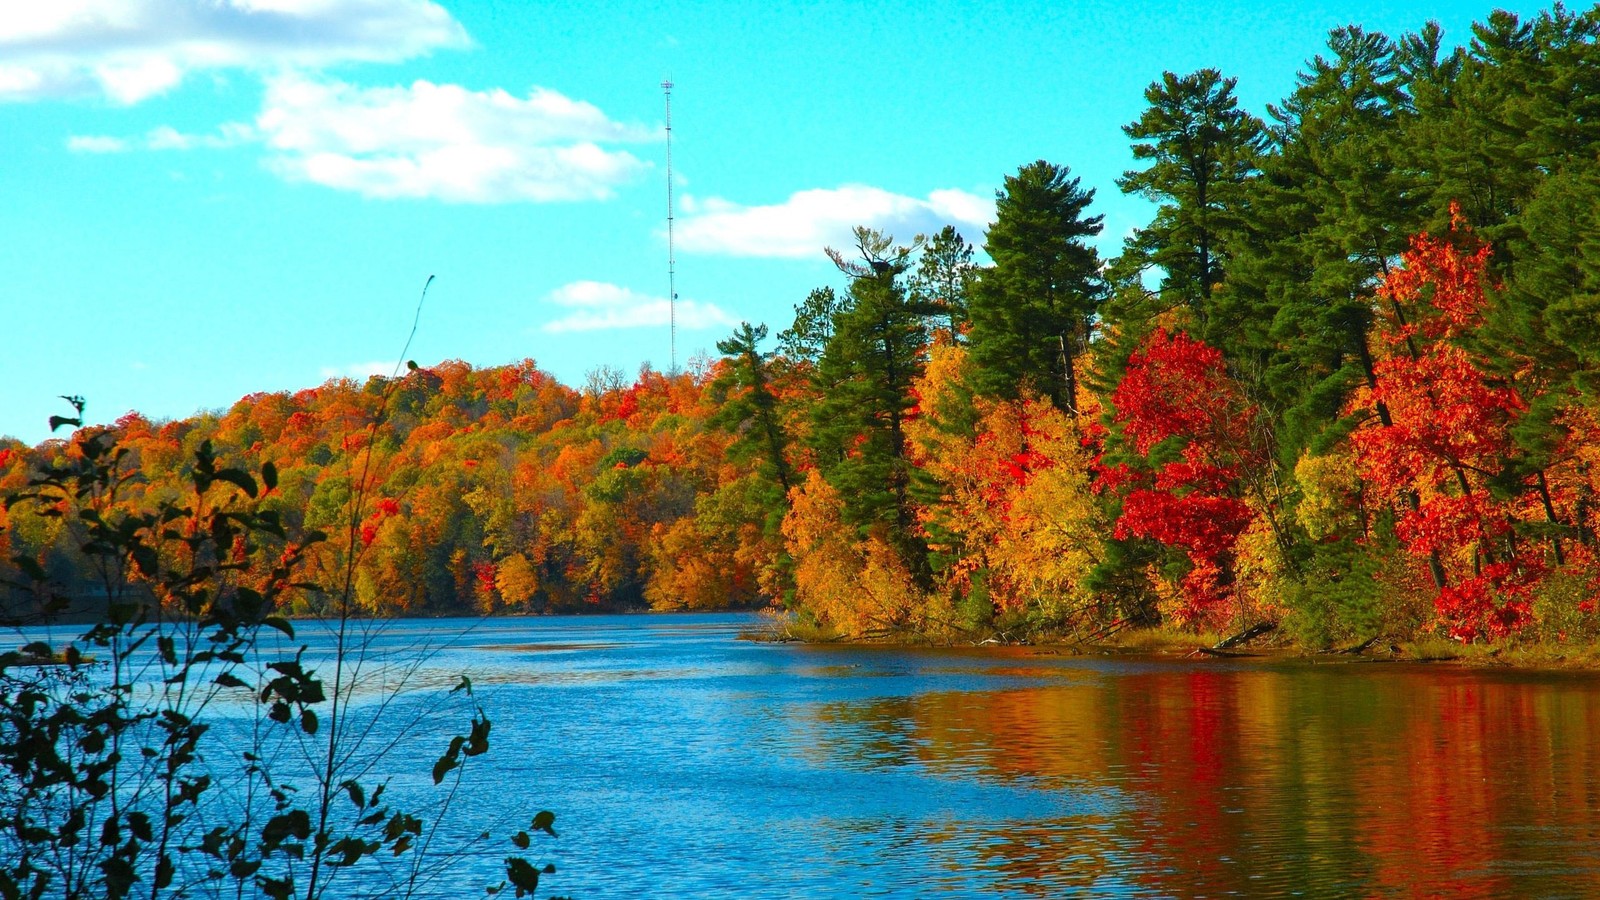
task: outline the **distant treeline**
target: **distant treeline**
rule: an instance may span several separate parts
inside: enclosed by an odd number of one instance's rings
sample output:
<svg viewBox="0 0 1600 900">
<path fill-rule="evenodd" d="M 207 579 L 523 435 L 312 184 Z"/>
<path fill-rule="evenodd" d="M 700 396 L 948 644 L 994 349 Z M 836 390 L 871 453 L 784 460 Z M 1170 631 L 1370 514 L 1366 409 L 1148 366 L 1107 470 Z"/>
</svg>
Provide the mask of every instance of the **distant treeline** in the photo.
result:
<svg viewBox="0 0 1600 900">
<path fill-rule="evenodd" d="M 273 461 L 282 475 L 271 499 L 291 528 L 341 529 L 365 466 L 373 484 L 351 539 L 319 546 L 320 564 L 335 572 L 344 553 L 360 552 L 358 597 L 373 612 L 701 608 L 776 603 L 843 634 L 1057 631 L 1089 634 L 1124 623 L 1230 628 L 1281 620 L 1311 644 L 1441 631 L 1462 639 L 1593 637 L 1597 630 L 1600 355 L 1600 12 L 1557 8 L 1526 21 L 1497 11 L 1456 51 L 1433 26 L 1394 39 L 1354 27 L 1338 29 L 1264 121 L 1237 106 L 1233 80 L 1214 70 L 1164 75 L 1147 88 L 1148 109 L 1125 129 L 1136 165 L 1117 184 L 1160 205 L 1113 260 L 1099 257 L 1092 195 L 1064 165 L 1039 160 L 1004 178 L 981 266 L 955 229 L 903 242 L 864 228 L 834 257 L 841 281 L 812 291 L 780 334 L 747 324 L 717 346 L 723 356 L 672 376 L 646 370 L 633 382 L 597 374 L 581 390 L 564 387 L 529 363 L 481 370 L 453 362 L 387 379 L 247 397 L 224 414 L 156 424 L 131 413 L 116 424 L 132 474 L 121 502 L 136 505 L 176 490 L 202 440 L 239 465 Z M 66 522 L 13 508 L 0 539 L 64 577 L 79 571 Z M 70 440 L 0 449 L 0 488 L 19 488 L 33 465 L 74 449 Z"/>
</svg>

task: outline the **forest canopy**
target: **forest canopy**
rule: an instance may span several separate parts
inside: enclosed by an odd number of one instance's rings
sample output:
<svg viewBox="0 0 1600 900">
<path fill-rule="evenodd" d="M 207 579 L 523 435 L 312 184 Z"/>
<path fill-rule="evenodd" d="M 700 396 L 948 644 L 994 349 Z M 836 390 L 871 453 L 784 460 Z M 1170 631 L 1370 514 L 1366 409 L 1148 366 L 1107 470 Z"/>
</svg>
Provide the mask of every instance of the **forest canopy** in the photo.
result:
<svg viewBox="0 0 1600 900">
<path fill-rule="evenodd" d="M 1230 629 L 1280 621 L 1311 645 L 1437 632 L 1462 640 L 1594 637 L 1600 519 L 1600 13 L 1555 7 L 1530 19 L 1495 11 L 1453 50 L 1435 26 L 1392 37 L 1349 25 L 1298 73 L 1293 92 L 1258 116 L 1238 106 L 1234 80 L 1215 70 L 1159 74 L 1145 92 L 1147 108 L 1123 129 L 1133 161 L 1116 188 L 1153 201 L 1156 213 L 1109 260 L 1096 251 L 1095 195 L 1063 161 L 1032 160 L 1005 177 L 981 248 L 950 228 L 922 237 L 857 229 L 855 246 L 829 249 L 839 277 L 798 300 L 786 328 L 746 323 L 685 372 L 596 373 L 581 389 L 561 385 L 532 361 L 481 369 L 453 361 L 387 378 L 245 397 L 225 412 L 157 423 L 131 412 L 111 426 L 131 474 L 120 501 L 136 508 L 172 496 L 204 441 L 226 465 L 278 468 L 269 502 L 290 530 L 333 529 L 349 512 L 368 459 L 373 487 L 352 545 L 319 544 L 315 564 L 332 573 L 358 553 L 357 601 L 372 614 L 778 606 L 842 634 L 951 636 L 995 629 L 1091 634 L 1130 623 Z M 68 583 L 81 568 L 70 522 L 16 506 L 0 517 L 0 559 L 26 558 Z M 32 470 L 74 453 L 89 428 L 70 439 L 0 445 L 0 491 L 20 490 Z"/>
</svg>

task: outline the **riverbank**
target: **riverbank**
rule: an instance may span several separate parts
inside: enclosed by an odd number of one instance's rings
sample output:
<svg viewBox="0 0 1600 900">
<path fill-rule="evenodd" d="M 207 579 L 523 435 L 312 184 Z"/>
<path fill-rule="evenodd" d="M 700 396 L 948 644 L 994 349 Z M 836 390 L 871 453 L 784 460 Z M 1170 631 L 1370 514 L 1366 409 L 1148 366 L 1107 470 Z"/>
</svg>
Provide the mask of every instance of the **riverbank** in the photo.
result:
<svg viewBox="0 0 1600 900">
<path fill-rule="evenodd" d="M 1345 647 L 1309 648 L 1271 628 L 1245 640 L 1215 632 L 1190 632 L 1168 627 L 1126 628 L 1109 635 L 1085 640 L 1053 635 L 1017 637 L 1001 633 L 956 640 L 938 640 L 925 635 L 907 633 L 852 637 L 815 625 L 775 617 L 761 627 L 743 631 L 740 637 L 759 642 L 823 644 L 852 643 L 907 647 L 967 647 L 1042 656 L 1086 657 L 1120 655 L 1181 659 L 1277 660 L 1296 659 L 1330 663 L 1370 663 L 1403 662 L 1486 668 L 1520 668 L 1534 670 L 1600 670 L 1600 646 L 1532 640 L 1489 644 L 1468 644 L 1430 636 L 1407 640 L 1376 639 Z"/>
</svg>

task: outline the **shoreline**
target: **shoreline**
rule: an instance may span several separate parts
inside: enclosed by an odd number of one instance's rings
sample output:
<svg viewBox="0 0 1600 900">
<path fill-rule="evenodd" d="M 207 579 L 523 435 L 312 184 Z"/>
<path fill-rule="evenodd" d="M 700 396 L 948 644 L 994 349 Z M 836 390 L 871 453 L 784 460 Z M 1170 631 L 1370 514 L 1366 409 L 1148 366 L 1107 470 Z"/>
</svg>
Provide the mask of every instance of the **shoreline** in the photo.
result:
<svg viewBox="0 0 1600 900">
<path fill-rule="evenodd" d="M 1576 645 L 1533 640 L 1503 645 L 1462 644 L 1433 636 L 1406 641 L 1374 640 L 1363 647 L 1311 649 L 1279 637 L 1268 636 L 1222 649 L 1215 635 L 1185 634 L 1158 627 L 1121 632 L 1109 641 L 1077 641 L 1048 637 L 1037 640 L 1004 641 L 991 637 L 978 641 L 939 641 L 916 635 L 858 638 L 772 622 L 767 628 L 742 632 L 739 638 L 756 642 L 954 650 L 1039 657 L 1083 658 L 1127 656 L 1157 659 L 1256 663 L 1295 662 L 1342 665 L 1395 663 L 1428 664 L 1455 668 L 1535 671 L 1600 672 L 1600 645 Z"/>
</svg>

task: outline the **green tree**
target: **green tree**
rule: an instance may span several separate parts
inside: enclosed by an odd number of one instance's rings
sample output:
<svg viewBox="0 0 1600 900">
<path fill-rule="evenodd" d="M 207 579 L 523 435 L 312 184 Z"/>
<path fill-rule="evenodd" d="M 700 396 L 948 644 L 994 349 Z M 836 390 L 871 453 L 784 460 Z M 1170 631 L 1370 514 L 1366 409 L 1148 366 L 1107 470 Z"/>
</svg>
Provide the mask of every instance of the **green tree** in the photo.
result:
<svg viewBox="0 0 1600 900">
<path fill-rule="evenodd" d="M 830 249 L 829 255 L 850 278 L 848 304 L 834 317 L 833 332 L 818 363 L 817 378 L 821 398 L 813 409 L 810 442 L 822 474 L 844 499 L 844 519 L 865 533 L 879 531 L 895 547 L 910 571 L 925 579 L 927 574 L 926 548 L 919 535 L 911 492 L 911 464 L 908 458 L 904 428 L 908 410 L 915 404 L 910 388 L 923 371 L 927 332 L 924 322 L 927 309 L 910 300 L 902 277 L 909 267 L 914 249 L 894 246 L 892 237 L 870 229 L 855 229 L 857 260 Z"/>
<path fill-rule="evenodd" d="M 981 276 L 970 299 L 972 351 L 980 389 L 995 396 L 1016 397 L 1025 384 L 1045 393 L 1057 407 L 1075 416 L 1077 409 L 1077 358 L 1087 341 L 1090 324 L 1103 296 L 1099 255 L 1087 241 L 1101 232 L 1103 216 L 1084 216 L 1095 192 L 1083 188 L 1067 167 L 1040 160 L 1020 168 L 997 193 L 996 220 L 986 233 L 986 250 L 995 264 Z"/>
<path fill-rule="evenodd" d="M 947 225 L 927 241 L 915 273 L 909 278 L 911 295 L 918 302 L 932 308 L 935 317 L 946 319 L 951 340 L 955 340 L 961 326 L 967 319 L 970 290 L 978 269 L 972 262 L 973 248 L 953 226 Z"/>
<path fill-rule="evenodd" d="M 1245 185 L 1258 174 L 1258 160 L 1268 141 L 1262 121 L 1238 108 L 1234 92 L 1236 79 L 1224 78 L 1216 69 L 1203 69 L 1184 77 L 1167 72 L 1144 91 L 1149 107 L 1122 131 L 1132 140 L 1135 159 L 1149 164 L 1144 170 L 1128 170 L 1117 182 L 1123 193 L 1136 194 L 1159 205 L 1153 222 L 1130 238 L 1120 264 L 1125 268 L 1158 267 L 1162 272 L 1159 291 L 1164 307 L 1184 306 L 1193 310 L 1200 329 L 1204 333 L 1214 286 L 1221 280 L 1228 256 L 1226 239 L 1238 229 Z"/>
<path fill-rule="evenodd" d="M 849 297 L 840 298 L 830 286 L 812 290 L 803 302 L 795 306 L 795 318 L 792 326 L 779 334 L 777 339 L 782 352 L 792 360 L 814 363 L 818 360 L 833 334 L 835 319 L 848 308 Z"/>
<path fill-rule="evenodd" d="M 713 387 L 725 397 L 714 421 L 736 433 L 734 456 L 744 447 L 757 447 L 764 477 L 779 485 L 785 497 L 794 484 L 787 457 L 788 437 L 779 416 L 778 401 L 770 389 L 769 369 L 772 354 L 760 351 L 760 343 L 766 339 L 768 330 L 765 325 L 755 326 L 743 321 L 731 337 L 717 343 L 717 349 L 728 359 L 728 374 Z"/>
</svg>

